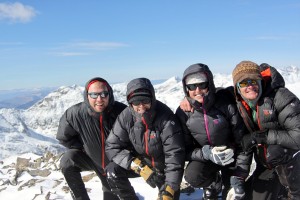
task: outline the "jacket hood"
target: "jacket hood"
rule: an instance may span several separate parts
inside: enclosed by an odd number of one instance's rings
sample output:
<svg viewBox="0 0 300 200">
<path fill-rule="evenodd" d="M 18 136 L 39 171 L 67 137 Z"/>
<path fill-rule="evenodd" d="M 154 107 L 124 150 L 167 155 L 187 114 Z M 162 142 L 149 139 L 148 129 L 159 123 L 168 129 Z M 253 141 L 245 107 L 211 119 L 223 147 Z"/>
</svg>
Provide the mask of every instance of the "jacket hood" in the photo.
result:
<svg viewBox="0 0 300 200">
<path fill-rule="evenodd" d="M 212 73 L 207 65 L 201 63 L 197 63 L 190 66 L 184 71 L 182 79 L 183 90 L 185 95 L 191 104 L 193 105 L 197 104 L 197 102 L 189 97 L 189 96 L 186 85 L 186 80 L 187 76 L 188 76 L 195 73 L 203 73 L 207 76 L 208 82 L 208 93 L 204 98 L 205 105 L 202 105 L 208 109 L 214 102 L 216 89 L 215 86 Z"/>
<path fill-rule="evenodd" d="M 90 79 L 85 85 L 85 89 L 83 94 L 84 96 L 84 102 L 87 106 L 90 114 L 95 115 L 99 114 L 98 112 L 94 111 L 94 110 L 90 105 L 88 99 L 88 87 L 90 83 L 96 81 L 103 82 L 107 87 L 109 94 L 109 102 L 107 108 L 106 107 L 105 112 L 110 111 L 114 104 L 114 97 L 112 88 L 109 84 L 105 79 L 98 77 L 97 77 Z"/>
<path fill-rule="evenodd" d="M 137 78 L 132 80 L 127 84 L 127 88 L 126 95 L 127 101 L 136 93 L 133 93 L 137 90 L 146 90 L 150 92 L 152 97 L 151 96 L 152 102 L 155 102 L 156 98 L 155 95 L 155 91 L 153 86 L 150 80 L 146 78 Z"/>
<path fill-rule="evenodd" d="M 155 115 L 156 100 L 154 88 L 150 80 L 146 78 L 137 78 L 132 80 L 127 84 L 127 88 L 126 95 L 127 101 L 130 106 L 129 107 L 130 111 L 133 115 L 134 116 L 140 116 L 140 114 L 135 112 L 132 106 L 130 105 L 129 100 L 131 98 L 136 94 L 141 94 L 141 95 L 146 92 L 147 94 L 150 90 L 151 96 L 151 108 L 147 112 L 148 114 L 149 112 L 153 119 Z"/>
<path fill-rule="evenodd" d="M 280 73 L 273 67 L 266 63 L 262 63 L 260 66 L 260 70 L 263 78 L 263 90 L 264 88 L 263 94 L 264 96 L 269 94 L 271 92 L 281 87 L 285 87 L 285 83 L 284 79 Z"/>
</svg>

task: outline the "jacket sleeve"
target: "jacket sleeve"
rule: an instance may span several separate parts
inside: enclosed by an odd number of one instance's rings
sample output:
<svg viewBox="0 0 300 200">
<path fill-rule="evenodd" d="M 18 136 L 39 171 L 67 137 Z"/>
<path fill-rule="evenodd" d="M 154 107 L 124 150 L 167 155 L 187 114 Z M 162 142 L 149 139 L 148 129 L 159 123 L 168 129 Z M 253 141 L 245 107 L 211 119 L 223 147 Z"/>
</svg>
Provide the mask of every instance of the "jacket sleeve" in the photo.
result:
<svg viewBox="0 0 300 200">
<path fill-rule="evenodd" d="M 60 120 L 58 129 L 57 133 L 56 138 L 59 142 L 61 144 L 66 147 L 70 149 L 83 149 L 83 145 L 81 141 L 80 136 L 78 133 L 67 120 L 68 110 L 63 114 L 63 115 Z"/>
<path fill-rule="evenodd" d="M 275 108 L 278 113 L 278 121 L 282 129 L 269 129 L 268 134 L 268 144 L 279 144 L 284 147 L 296 150 L 300 150 L 300 102 L 298 98 L 291 92 L 286 88 L 279 88 L 275 96 L 274 101 Z"/>
<path fill-rule="evenodd" d="M 161 139 L 163 144 L 163 149 L 165 157 L 165 166 L 166 164 L 165 172 L 166 180 L 165 178 L 166 183 L 172 186 L 175 190 L 179 189 L 179 186 L 181 182 L 183 174 L 185 155 L 184 137 L 179 124 L 174 114 L 172 113 L 169 117 L 169 119 L 164 121 L 163 122 L 163 130 L 161 135 Z"/>
<path fill-rule="evenodd" d="M 126 169 L 129 169 L 133 158 L 130 151 L 128 148 L 130 145 L 129 135 L 128 132 L 124 126 L 124 120 L 123 120 L 125 116 L 122 112 L 118 117 L 106 141 L 105 149 L 106 153 L 107 156 L 109 160 L 114 162 L 120 166 Z"/>
<path fill-rule="evenodd" d="M 194 160 L 199 160 L 199 159 L 204 161 L 204 158 L 203 158 L 201 149 L 195 149 L 194 140 L 194 139 L 189 130 L 186 124 L 186 123 L 188 119 L 188 116 L 179 106 L 176 111 L 176 116 L 179 122 L 179 124 L 181 127 L 184 138 L 185 152 L 185 160 L 189 161 Z M 198 157 L 200 156 L 201 158 Z"/>
</svg>

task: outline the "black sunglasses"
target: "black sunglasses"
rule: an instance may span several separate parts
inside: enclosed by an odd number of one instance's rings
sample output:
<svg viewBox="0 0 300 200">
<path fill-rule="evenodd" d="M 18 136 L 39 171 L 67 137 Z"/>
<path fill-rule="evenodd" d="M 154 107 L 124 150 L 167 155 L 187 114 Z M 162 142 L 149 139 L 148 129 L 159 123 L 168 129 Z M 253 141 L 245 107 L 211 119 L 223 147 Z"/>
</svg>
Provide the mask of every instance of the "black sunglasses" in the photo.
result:
<svg viewBox="0 0 300 200">
<path fill-rule="evenodd" d="M 206 89 L 208 86 L 208 82 L 201 82 L 203 83 L 189 84 L 186 85 L 188 90 L 192 91 L 196 90 L 197 86 L 199 89 Z"/>
<path fill-rule="evenodd" d="M 109 92 L 107 91 L 103 91 L 98 93 L 96 92 L 91 92 L 87 94 L 93 99 L 97 99 L 99 95 L 101 98 L 106 98 L 109 94 Z"/>
<path fill-rule="evenodd" d="M 141 104 L 147 104 L 151 103 L 151 99 L 149 98 L 145 98 L 147 99 L 139 100 L 132 101 L 132 104 L 135 106 L 137 106 Z"/>
</svg>

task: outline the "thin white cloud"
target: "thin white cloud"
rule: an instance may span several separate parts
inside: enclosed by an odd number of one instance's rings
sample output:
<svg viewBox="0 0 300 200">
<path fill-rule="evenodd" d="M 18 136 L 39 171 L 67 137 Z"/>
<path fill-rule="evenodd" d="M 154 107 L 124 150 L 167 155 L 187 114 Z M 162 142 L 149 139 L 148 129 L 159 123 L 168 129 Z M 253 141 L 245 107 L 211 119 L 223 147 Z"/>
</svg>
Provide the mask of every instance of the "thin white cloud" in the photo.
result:
<svg viewBox="0 0 300 200">
<path fill-rule="evenodd" d="M 105 50 L 114 49 L 116 48 L 128 46 L 127 44 L 114 42 L 77 42 L 79 43 L 75 43 L 71 44 L 72 47 L 76 47 L 81 48 L 93 50 Z"/>
<path fill-rule="evenodd" d="M 0 3 L 0 21 L 17 22 L 25 23 L 30 21 L 37 15 L 37 11 L 32 7 L 31 6 L 23 5 L 22 3 L 16 2 L 14 3 Z"/>
<path fill-rule="evenodd" d="M 55 53 L 53 52 L 49 53 L 52 55 L 64 57 L 77 56 L 85 56 L 93 54 L 96 51 L 103 51 L 115 49 L 128 46 L 130 46 L 124 43 L 112 42 L 76 42 L 72 43 L 68 43 L 54 49 Z"/>
<path fill-rule="evenodd" d="M 65 57 L 81 56 L 83 56 L 89 55 L 88 53 L 78 52 L 58 52 L 54 53 L 50 53 L 56 56 Z"/>
</svg>

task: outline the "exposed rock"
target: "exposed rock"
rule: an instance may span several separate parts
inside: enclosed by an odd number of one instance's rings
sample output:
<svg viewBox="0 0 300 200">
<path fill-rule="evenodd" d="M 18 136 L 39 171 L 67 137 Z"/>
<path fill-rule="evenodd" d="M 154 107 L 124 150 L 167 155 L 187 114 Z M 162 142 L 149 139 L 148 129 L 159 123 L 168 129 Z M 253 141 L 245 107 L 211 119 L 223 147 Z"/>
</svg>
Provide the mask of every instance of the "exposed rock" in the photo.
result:
<svg viewBox="0 0 300 200">
<path fill-rule="evenodd" d="M 48 169 L 41 169 L 43 170 L 38 169 L 36 170 L 30 170 L 28 173 L 32 176 L 37 176 L 46 177 L 51 174 L 51 171 Z"/>
</svg>

